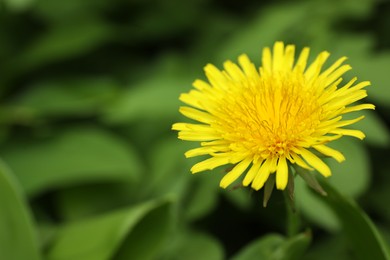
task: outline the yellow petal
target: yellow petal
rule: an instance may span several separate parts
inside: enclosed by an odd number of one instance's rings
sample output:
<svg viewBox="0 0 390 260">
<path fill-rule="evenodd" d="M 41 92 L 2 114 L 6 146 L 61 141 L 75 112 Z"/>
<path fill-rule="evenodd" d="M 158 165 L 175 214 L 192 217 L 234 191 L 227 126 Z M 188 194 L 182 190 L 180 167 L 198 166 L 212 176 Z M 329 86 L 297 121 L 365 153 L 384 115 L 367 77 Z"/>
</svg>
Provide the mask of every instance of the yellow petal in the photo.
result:
<svg viewBox="0 0 390 260">
<path fill-rule="evenodd" d="M 291 71 L 293 66 L 294 61 L 295 47 L 294 45 L 287 45 L 285 51 L 284 68 L 285 71 Z"/>
<path fill-rule="evenodd" d="M 200 111 L 200 110 L 188 107 L 180 107 L 179 110 L 183 115 L 191 119 L 204 123 L 209 124 L 215 121 L 215 117 L 210 114 L 205 112 Z"/>
<path fill-rule="evenodd" d="M 204 69 L 207 77 L 212 86 L 218 89 L 223 90 L 227 90 L 228 80 L 222 72 L 213 65 L 211 64 L 207 64 Z"/>
<path fill-rule="evenodd" d="M 247 168 L 251 162 L 253 160 L 250 158 L 248 158 L 242 161 L 238 164 L 228 173 L 224 176 L 220 182 L 220 187 L 225 188 L 235 181 Z"/>
<path fill-rule="evenodd" d="M 296 164 L 301 167 L 308 170 L 312 171 L 313 169 L 312 167 L 308 166 L 300 156 L 294 153 L 292 153 L 290 154 Z"/>
<path fill-rule="evenodd" d="M 264 185 L 265 182 L 268 178 L 271 171 L 270 172 L 271 159 L 267 159 L 261 166 L 260 169 L 254 179 L 251 186 L 253 189 L 257 190 L 261 189 Z"/>
<path fill-rule="evenodd" d="M 358 105 L 350 107 L 345 108 L 342 112 L 342 114 L 358 111 L 366 109 L 370 109 L 374 110 L 375 108 L 376 107 L 372 104 L 361 104 L 359 105 Z"/>
<path fill-rule="evenodd" d="M 248 57 L 248 56 L 244 54 L 244 55 L 239 56 L 238 60 L 240 65 L 242 68 L 247 77 L 253 78 L 257 78 L 259 76 L 257 72 L 256 68 L 253 63 L 252 64 Z"/>
<path fill-rule="evenodd" d="M 325 83 L 327 86 L 334 82 L 336 80 L 342 75 L 346 72 L 352 69 L 353 68 L 349 65 L 344 65 L 340 67 L 339 67 L 336 71 L 332 72 L 327 78 Z"/>
<path fill-rule="evenodd" d="M 202 95 L 199 91 L 193 90 L 192 90 L 188 93 L 184 93 L 180 95 L 179 100 L 187 104 L 196 108 L 203 109 L 202 100 Z"/>
<path fill-rule="evenodd" d="M 330 133 L 335 134 L 337 134 L 351 136 L 355 137 L 361 140 L 363 140 L 365 138 L 365 134 L 362 131 L 358 130 L 351 129 L 347 129 L 337 128 L 339 129 L 335 129 L 331 131 L 330 132 Z"/>
<path fill-rule="evenodd" d="M 214 146 L 210 147 L 202 147 L 196 148 L 189 150 L 185 153 L 186 158 L 189 158 L 202 155 L 211 154 L 216 152 L 220 152 L 221 151 Z"/>
<path fill-rule="evenodd" d="M 303 148 L 301 148 L 300 150 L 299 148 L 300 154 L 300 155 L 312 166 L 325 177 L 329 177 L 331 175 L 331 171 L 329 167 L 319 158 L 311 152 Z"/>
<path fill-rule="evenodd" d="M 247 186 L 252 182 L 259 170 L 261 165 L 261 162 L 260 162 L 253 164 L 249 171 L 247 173 L 244 179 L 242 184 L 245 186 Z"/>
<path fill-rule="evenodd" d="M 354 119 L 348 120 L 344 120 L 336 123 L 331 126 L 333 127 L 341 127 L 353 124 L 363 119 L 366 116 L 361 116 L 359 117 Z"/>
<path fill-rule="evenodd" d="M 328 58 L 330 54 L 328 52 L 324 51 L 319 54 L 313 63 L 309 66 L 304 75 L 305 75 L 306 78 L 310 80 L 311 79 L 318 76 L 320 74 L 322 66 L 326 61 Z"/>
<path fill-rule="evenodd" d="M 284 43 L 279 41 L 274 44 L 273 51 L 272 70 L 274 72 L 276 72 L 282 69 L 282 66 L 284 62 Z"/>
<path fill-rule="evenodd" d="M 263 69 L 265 73 L 271 73 L 272 71 L 272 58 L 270 49 L 267 47 L 263 49 L 262 56 L 262 69 Z"/>
<path fill-rule="evenodd" d="M 294 72 L 301 72 L 305 71 L 309 54 L 310 50 L 308 47 L 305 47 L 301 52 L 296 64 L 294 68 Z"/>
<path fill-rule="evenodd" d="M 209 141 L 219 139 L 221 138 L 220 134 L 216 133 L 208 132 L 210 133 L 204 132 L 185 131 L 180 131 L 178 134 L 178 138 L 183 140 L 192 141 Z"/>
<path fill-rule="evenodd" d="M 225 145 L 223 146 L 228 146 L 231 144 L 228 141 L 224 140 L 214 140 L 216 141 L 202 142 L 201 141 L 201 146 L 220 146 Z"/>
<path fill-rule="evenodd" d="M 224 64 L 225 71 L 227 72 L 232 79 L 238 82 L 244 82 L 246 79 L 244 74 L 238 66 L 234 63 L 230 61 L 226 61 Z"/>
<path fill-rule="evenodd" d="M 220 156 L 222 157 L 212 157 L 196 164 L 191 168 L 191 172 L 194 173 L 192 174 L 207 170 L 211 170 L 222 165 L 225 165 L 230 163 L 229 157 L 224 157 Z"/>
<path fill-rule="evenodd" d="M 327 76 L 331 73 L 336 69 L 340 67 L 340 65 L 348 58 L 346 57 L 345 56 L 340 58 L 335 62 L 327 69 L 322 73 L 321 74 L 320 76 L 322 77 L 326 77 Z"/>
<path fill-rule="evenodd" d="M 316 145 L 312 147 L 321 153 L 325 155 L 333 158 L 337 161 L 341 163 L 341 162 L 345 160 L 345 159 L 344 155 L 340 152 L 334 149 L 324 145 Z"/>
<path fill-rule="evenodd" d="M 196 132 L 210 132 L 214 133 L 216 132 L 214 129 L 207 125 L 198 124 L 184 123 L 176 123 L 172 125 L 172 130 L 175 130 L 188 131 L 192 130 Z"/>
<path fill-rule="evenodd" d="M 201 80 L 198 79 L 193 82 L 193 86 L 197 89 L 201 91 L 210 90 L 211 88 L 211 86 L 207 83 Z"/>
<path fill-rule="evenodd" d="M 276 176 L 276 185 L 277 189 L 282 190 L 283 190 L 286 188 L 288 181 L 288 167 L 287 162 L 285 157 L 281 157 L 278 162 Z"/>
</svg>

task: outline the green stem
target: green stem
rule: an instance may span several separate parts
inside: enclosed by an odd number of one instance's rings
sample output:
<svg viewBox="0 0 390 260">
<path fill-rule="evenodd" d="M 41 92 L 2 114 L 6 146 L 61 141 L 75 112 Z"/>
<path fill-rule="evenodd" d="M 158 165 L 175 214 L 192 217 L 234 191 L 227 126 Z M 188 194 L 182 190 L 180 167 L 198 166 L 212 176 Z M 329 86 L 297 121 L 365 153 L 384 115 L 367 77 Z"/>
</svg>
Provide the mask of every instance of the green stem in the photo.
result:
<svg viewBox="0 0 390 260">
<path fill-rule="evenodd" d="M 285 199 L 287 218 L 286 229 L 287 235 L 288 237 L 292 237 L 298 234 L 299 232 L 301 221 L 300 222 L 300 217 L 294 206 L 294 202 L 290 196 L 289 195 L 287 191 L 284 191 L 283 194 Z"/>
</svg>

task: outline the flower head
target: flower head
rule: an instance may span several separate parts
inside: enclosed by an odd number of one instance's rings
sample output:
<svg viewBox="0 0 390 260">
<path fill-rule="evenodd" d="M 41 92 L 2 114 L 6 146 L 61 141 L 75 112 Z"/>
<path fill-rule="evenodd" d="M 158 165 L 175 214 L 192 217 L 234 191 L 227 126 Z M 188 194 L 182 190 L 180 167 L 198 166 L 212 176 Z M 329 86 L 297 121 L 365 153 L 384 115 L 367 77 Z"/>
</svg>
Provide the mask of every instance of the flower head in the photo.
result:
<svg viewBox="0 0 390 260">
<path fill-rule="evenodd" d="M 343 115 L 355 111 L 374 108 L 373 104 L 353 104 L 367 96 L 365 87 L 371 84 L 367 81 L 357 83 L 356 77 L 343 85 L 341 76 L 352 67 L 343 64 L 347 57 L 342 57 L 323 71 L 323 66 L 329 56 L 329 52 L 321 52 L 311 64 L 307 65 L 310 48 L 304 48 L 295 62 L 295 45 L 285 45 L 281 42 L 275 42 L 272 54 L 270 48 L 263 49 L 261 66 L 258 70 L 245 54 L 238 58 L 239 66 L 227 60 L 222 71 L 210 64 L 204 67 L 208 82 L 197 80 L 193 83 L 194 89 L 180 96 L 180 100 L 188 105 L 179 108 L 182 114 L 199 123 L 176 123 L 171 128 L 178 131 L 179 139 L 200 142 L 200 147 L 185 152 L 186 157 L 209 155 L 209 158 L 194 165 L 191 169 L 192 173 L 213 169 L 219 166 L 230 164 L 236 165 L 221 179 L 220 186 L 226 188 L 245 173 L 242 183 L 245 187 L 249 185 L 256 190 L 261 189 L 271 174 L 276 174 L 276 187 L 281 190 L 286 188 L 288 181 L 289 163 L 310 170 L 316 170 L 326 177 L 331 176 L 331 170 L 316 154 L 320 153 L 341 162 L 345 159 L 342 153 L 327 146 L 328 143 L 343 136 L 352 136 L 363 140 L 365 136 L 361 131 L 343 128 L 363 119 L 363 115 L 351 120 L 344 120 Z"/>
</svg>

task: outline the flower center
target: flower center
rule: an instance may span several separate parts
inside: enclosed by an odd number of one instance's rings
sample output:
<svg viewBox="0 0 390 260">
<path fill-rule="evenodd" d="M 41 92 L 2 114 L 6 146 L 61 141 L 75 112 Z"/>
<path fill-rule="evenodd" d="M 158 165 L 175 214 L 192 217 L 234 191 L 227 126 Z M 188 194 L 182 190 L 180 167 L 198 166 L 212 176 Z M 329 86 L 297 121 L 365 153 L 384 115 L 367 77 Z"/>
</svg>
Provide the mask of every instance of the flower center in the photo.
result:
<svg viewBox="0 0 390 260">
<path fill-rule="evenodd" d="M 315 88 L 307 84 L 302 77 L 292 75 L 284 76 L 278 75 L 278 77 L 262 77 L 256 82 L 246 82 L 239 88 L 232 88 L 235 92 L 229 93 L 222 99 L 219 108 L 220 108 L 219 119 L 217 125 L 225 139 L 231 141 L 231 149 L 237 151 L 251 151 L 252 155 L 256 155 L 262 158 L 288 156 L 289 152 L 295 147 L 306 147 L 317 127 L 320 122 L 321 116 L 321 106 L 317 103 Z M 234 99 L 230 98 L 232 94 Z"/>
</svg>

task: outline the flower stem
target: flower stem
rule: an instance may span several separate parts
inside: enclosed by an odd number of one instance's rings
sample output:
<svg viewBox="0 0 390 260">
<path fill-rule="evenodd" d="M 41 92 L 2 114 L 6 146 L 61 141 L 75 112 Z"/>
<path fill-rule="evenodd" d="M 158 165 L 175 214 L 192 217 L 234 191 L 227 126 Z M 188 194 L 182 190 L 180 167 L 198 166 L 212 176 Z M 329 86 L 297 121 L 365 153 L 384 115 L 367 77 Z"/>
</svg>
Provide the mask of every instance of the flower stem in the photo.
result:
<svg viewBox="0 0 390 260">
<path fill-rule="evenodd" d="M 292 237 L 299 233 L 300 226 L 301 224 L 300 217 L 297 211 L 296 211 L 293 199 L 289 196 L 288 192 L 284 191 L 286 192 L 283 192 L 285 200 L 287 217 L 286 222 L 286 232 L 288 237 Z"/>
</svg>

